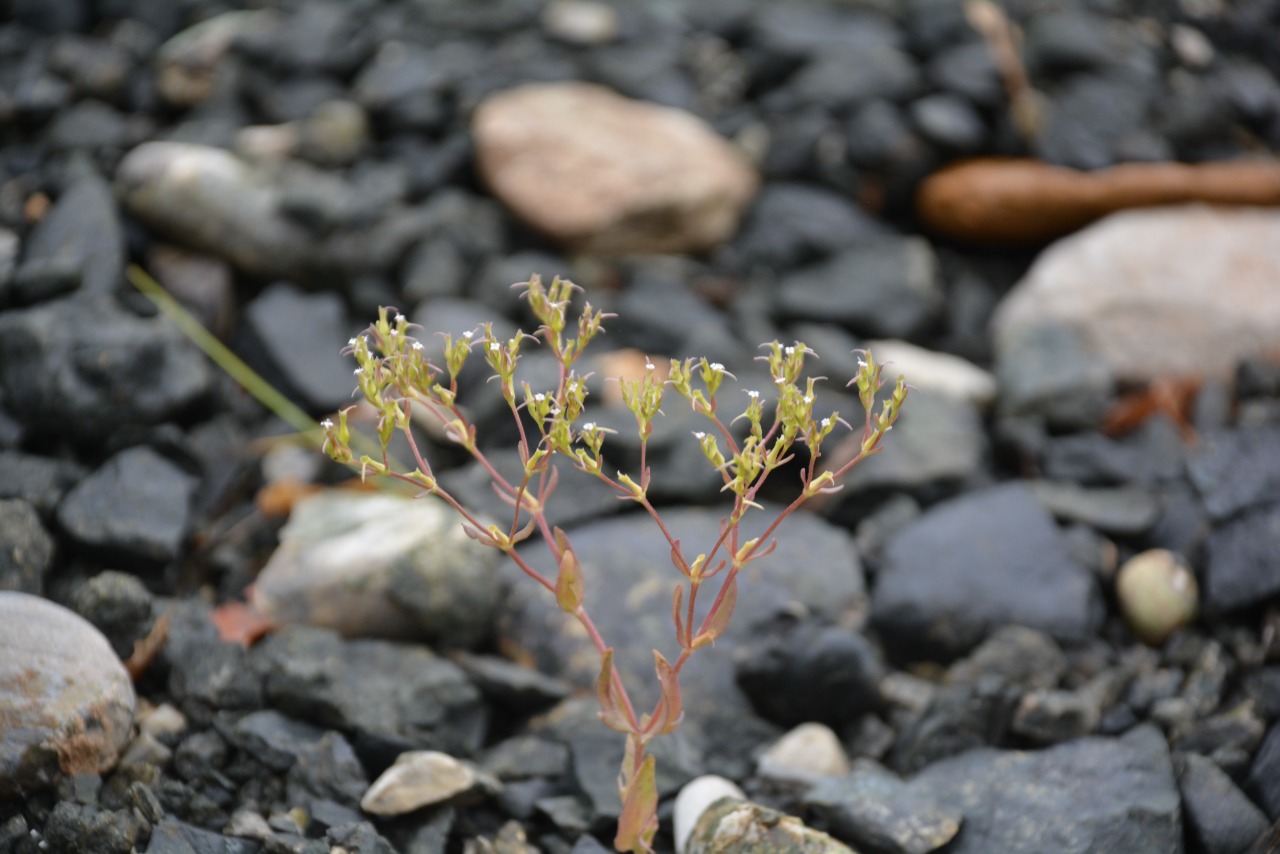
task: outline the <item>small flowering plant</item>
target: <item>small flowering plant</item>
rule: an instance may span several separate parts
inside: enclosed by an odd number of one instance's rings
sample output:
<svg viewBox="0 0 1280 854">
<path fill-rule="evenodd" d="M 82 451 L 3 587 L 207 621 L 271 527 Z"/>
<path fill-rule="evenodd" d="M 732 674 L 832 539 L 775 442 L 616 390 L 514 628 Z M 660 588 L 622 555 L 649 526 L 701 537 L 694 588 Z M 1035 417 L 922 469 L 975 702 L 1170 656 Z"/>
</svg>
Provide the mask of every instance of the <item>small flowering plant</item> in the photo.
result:
<svg viewBox="0 0 1280 854">
<path fill-rule="evenodd" d="M 819 468 L 825 442 L 838 427 L 853 429 L 836 413 L 818 420 L 814 414 L 816 378 L 804 375 L 805 360 L 815 354 L 801 343 L 762 345 L 774 389 L 769 406 L 759 391 L 745 390 L 746 406 L 726 422 L 722 412 L 724 381 L 736 378 L 720 364 L 702 359 L 672 360 L 665 381 L 649 360 L 641 377 L 620 380 L 621 399 L 634 416 L 641 446 L 638 470 L 607 472 L 602 448 L 611 431 L 583 418 L 588 393 L 587 378 L 574 367 L 608 316 L 586 304 L 572 329 L 568 314 L 575 285 L 558 277 L 546 286 L 536 276 L 522 286 L 540 328 L 500 340 L 489 324 L 443 341 L 443 366 L 429 362 L 406 317 L 383 308 L 367 333 L 351 340 L 346 352 L 355 357 L 358 390 L 377 413 L 376 429 L 384 451 L 380 459 L 352 454 L 347 409 L 325 423 L 325 449 L 336 461 L 359 466 L 363 475 L 389 476 L 404 481 L 452 505 L 470 538 L 501 551 L 582 625 L 601 656 L 596 689 L 601 722 L 627 737 L 619 784 L 622 807 L 615 843 L 617 851 L 648 852 L 658 824 L 654 757 L 645 750 L 654 737 L 673 731 L 682 720 L 680 675 L 691 655 L 723 635 L 736 605 L 738 575 L 745 566 L 774 550 L 773 533 L 785 518 L 817 495 L 838 491 L 841 478 L 861 460 L 879 451 L 909 392 L 901 376 L 889 394 L 880 397 L 882 367 L 869 352 L 861 352 L 857 376 L 852 380 L 863 415 L 860 452 L 834 469 Z M 549 463 L 559 453 L 578 470 L 607 484 L 622 499 L 641 505 L 666 540 L 678 579 L 672 595 L 672 623 L 681 654 L 672 662 L 653 650 L 659 698 L 651 710 L 637 711 L 613 661 L 613 651 L 590 616 L 586 601 L 588 578 L 566 533 L 548 524 L 544 508 L 557 484 L 557 469 Z M 666 395 L 674 392 L 707 420 L 707 429 L 692 434 L 710 465 L 720 474 L 733 502 L 716 540 L 706 550 L 692 555 L 669 531 L 648 496 L 651 473 L 645 450 Z M 414 406 L 423 407 L 444 424 L 447 438 L 466 450 L 482 466 L 513 513 L 507 524 L 488 523 L 459 503 L 438 481 L 409 427 Z M 495 469 L 477 443 L 476 430 L 457 403 L 459 373 L 477 349 L 491 370 L 517 426 L 522 475 L 508 479 Z M 806 451 L 796 494 L 757 538 L 739 536 L 741 520 L 750 512 L 764 509 L 755 499 L 769 478 L 796 459 L 797 445 Z M 523 348 L 538 343 L 548 348 L 560 366 L 556 388 L 535 390 L 515 377 Z M 554 579 L 539 573 L 515 548 L 536 533 L 559 568 Z M 386 449 L 396 432 L 406 437 L 416 467 L 402 472 L 390 464 Z M 715 597 L 704 619 L 695 620 L 697 599 L 708 594 Z M 745 421 L 745 431 L 730 428 L 737 421 Z"/>
</svg>

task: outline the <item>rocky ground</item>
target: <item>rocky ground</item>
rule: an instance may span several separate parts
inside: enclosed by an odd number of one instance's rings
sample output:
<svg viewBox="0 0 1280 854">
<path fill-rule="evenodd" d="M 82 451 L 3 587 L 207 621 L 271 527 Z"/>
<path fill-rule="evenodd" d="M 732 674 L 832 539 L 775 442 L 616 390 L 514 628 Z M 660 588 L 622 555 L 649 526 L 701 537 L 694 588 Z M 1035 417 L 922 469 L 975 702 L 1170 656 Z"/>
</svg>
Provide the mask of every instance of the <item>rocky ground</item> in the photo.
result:
<svg viewBox="0 0 1280 854">
<path fill-rule="evenodd" d="M 209 0 L 7 0 L 0 28 L 0 586 L 0 690 L 0 853 L 597 852 L 612 840 L 620 738 L 594 722 L 593 659 L 541 590 L 465 538 L 439 505 L 331 487 L 351 478 L 243 391 L 125 279 L 129 263 L 146 268 L 204 325 L 313 418 L 349 402 L 353 365 L 338 352 L 385 304 L 401 307 L 432 342 L 490 319 L 504 336 L 530 319 L 510 283 L 565 274 L 616 317 L 591 364 L 600 376 L 631 372 L 648 357 L 708 355 L 738 375 L 730 394 L 771 387 L 753 357 L 759 342 L 802 340 L 823 357 L 819 410 L 854 411 L 841 389 L 866 345 L 915 386 L 885 453 L 856 468 L 843 492 L 783 525 L 777 553 L 748 568 L 732 630 L 686 672 L 686 726 L 658 746 L 662 851 L 716 798 L 684 849 L 897 852 L 1260 852 L 1280 850 L 1280 213 L 1273 207 L 1129 207 L 1133 200 L 1280 201 L 1272 158 L 1280 142 L 1280 5 L 1270 0 L 1005 0 L 999 8 L 956 0 L 851 0 L 838 4 Z M 668 548 L 647 521 L 568 469 L 549 514 L 569 530 L 587 571 L 592 610 L 642 696 L 654 646 L 670 651 Z M 1025 157 L 1086 171 L 1127 163 L 1249 163 L 1225 191 L 1179 170 L 1019 176 L 1004 245 L 984 245 L 984 230 L 914 206 L 922 181 L 969 154 Z M 669 404 L 651 443 L 652 495 L 675 534 L 689 545 L 716 536 L 719 476 L 703 467 L 692 413 Z M 519 465 L 495 387 L 467 373 L 463 397 L 498 468 Z M 480 469 L 429 429 L 424 436 L 445 486 L 484 512 L 499 512 Z M 592 387 L 590 417 L 621 432 L 605 445 L 612 464 L 638 466 L 627 414 L 603 383 Z M 247 647 L 235 604 L 247 599 L 284 628 Z M 1104 175 L 1123 188 L 1121 202 L 1069 189 Z M 982 199 L 1003 173 L 990 171 L 959 190 L 960 202 Z M 775 834 L 752 849 L 731 833 L 746 826 Z M 531 383 L 547 383 L 547 359 L 526 361 Z"/>
</svg>

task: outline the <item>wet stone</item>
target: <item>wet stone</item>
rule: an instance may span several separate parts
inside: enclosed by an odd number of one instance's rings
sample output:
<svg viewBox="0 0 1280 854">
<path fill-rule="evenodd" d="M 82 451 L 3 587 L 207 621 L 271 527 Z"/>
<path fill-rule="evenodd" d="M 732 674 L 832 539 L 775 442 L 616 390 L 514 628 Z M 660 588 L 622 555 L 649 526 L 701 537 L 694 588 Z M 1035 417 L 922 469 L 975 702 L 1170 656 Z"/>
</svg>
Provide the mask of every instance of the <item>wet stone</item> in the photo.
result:
<svg viewBox="0 0 1280 854">
<path fill-rule="evenodd" d="M 69 610 L 43 599 L 17 592 L 0 592 L 0 686 L 0 717 L 7 723 L 0 735 L 0 793 L 16 794 L 25 789 L 46 787 L 64 775 L 102 772 L 111 768 L 128 741 L 132 727 L 135 698 L 132 681 L 105 638 L 93 626 Z"/>
</svg>

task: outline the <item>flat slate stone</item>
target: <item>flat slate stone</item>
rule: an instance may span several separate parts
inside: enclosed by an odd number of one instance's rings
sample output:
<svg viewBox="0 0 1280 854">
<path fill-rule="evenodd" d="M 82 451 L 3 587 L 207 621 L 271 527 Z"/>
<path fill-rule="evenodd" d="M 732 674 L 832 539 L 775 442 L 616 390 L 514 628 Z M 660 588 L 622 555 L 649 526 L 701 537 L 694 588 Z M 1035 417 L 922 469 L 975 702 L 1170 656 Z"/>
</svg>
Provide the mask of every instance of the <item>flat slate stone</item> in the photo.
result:
<svg viewBox="0 0 1280 854">
<path fill-rule="evenodd" d="M 1206 542 L 1206 559 L 1203 572 L 1203 591 L 1206 610 L 1219 613 L 1258 604 L 1280 593 L 1280 503 L 1244 514 L 1214 529 Z"/>
<path fill-rule="evenodd" d="M 872 595 L 872 619 L 891 654 L 907 659 L 937 658 L 947 661 L 965 653 L 995 629 L 1012 623 L 1040 630 L 1060 641 L 1081 641 L 1091 637 L 1102 616 L 1102 599 L 1089 570 L 1072 556 L 1063 535 L 1026 484 L 1015 482 L 968 494 L 936 506 L 895 534 L 885 549 L 884 562 Z"/>
<path fill-rule="evenodd" d="M 1164 854 L 1183 850 L 1180 802 L 1166 742 L 1156 729 L 1144 725 L 1120 738 L 1084 738 L 1038 752 L 979 749 L 928 766 L 912 780 L 912 785 L 946 805 L 957 806 L 964 812 L 964 825 L 948 849 L 949 854 L 995 853 L 1016 854 Z"/>
</svg>

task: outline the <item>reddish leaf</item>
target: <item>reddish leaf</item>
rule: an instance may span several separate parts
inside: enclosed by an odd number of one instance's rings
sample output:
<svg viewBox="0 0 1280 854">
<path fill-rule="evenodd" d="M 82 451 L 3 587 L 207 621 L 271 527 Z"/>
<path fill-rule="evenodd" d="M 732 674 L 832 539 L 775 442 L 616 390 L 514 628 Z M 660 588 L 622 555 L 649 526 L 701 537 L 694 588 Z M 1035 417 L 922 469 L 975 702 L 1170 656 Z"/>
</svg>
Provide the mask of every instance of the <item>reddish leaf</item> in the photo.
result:
<svg viewBox="0 0 1280 854">
<path fill-rule="evenodd" d="M 560 552 L 559 573 L 557 577 L 555 593 L 557 603 L 562 610 L 572 613 L 582 604 L 585 593 L 584 580 L 581 565 L 566 536 L 561 529 L 555 528 L 554 536 Z"/>
<path fill-rule="evenodd" d="M 682 614 L 683 607 L 683 594 L 684 590 L 683 585 L 677 584 L 673 594 L 672 614 L 678 641 L 683 648 L 687 643 L 686 636 L 686 630 Z"/>
<path fill-rule="evenodd" d="M 721 636 L 727 628 L 736 604 L 737 594 L 737 574 L 731 573 L 725 582 L 726 587 L 722 598 L 718 605 L 709 616 L 701 632 L 694 640 L 692 646 L 697 649 L 712 643 Z"/>
<path fill-rule="evenodd" d="M 613 649 L 608 647 L 603 654 L 601 670 L 597 680 L 596 689 L 597 697 L 600 708 L 598 716 L 604 725 L 618 732 L 630 733 L 631 729 L 625 716 L 617 704 L 613 682 Z"/>
<path fill-rule="evenodd" d="M 656 724 L 655 733 L 662 734 L 672 732 L 677 728 L 683 717 L 681 693 L 677 675 L 672 667 L 658 651 L 654 650 L 656 672 L 661 689 L 661 703 L 660 718 Z"/>
<path fill-rule="evenodd" d="M 274 623 L 255 609 L 252 605 L 241 602 L 233 601 L 219 606 L 212 611 L 211 618 L 221 640 L 238 643 L 248 647 L 276 628 Z"/>
<path fill-rule="evenodd" d="M 679 540 L 675 540 L 670 553 L 671 559 L 674 566 L 682 575 L 689 576 L 689 572 L 685 562 L 681 556 Z"/>
<path fill-rule="evenodd" d="M 155 622 L 145 637 L 135 642 L 131 653 L 124 665 L 132 680 L 136 682 L 143 676 L 167 640 L 170 618 L 169 612 L 164 612 Z"/>
</svg>

